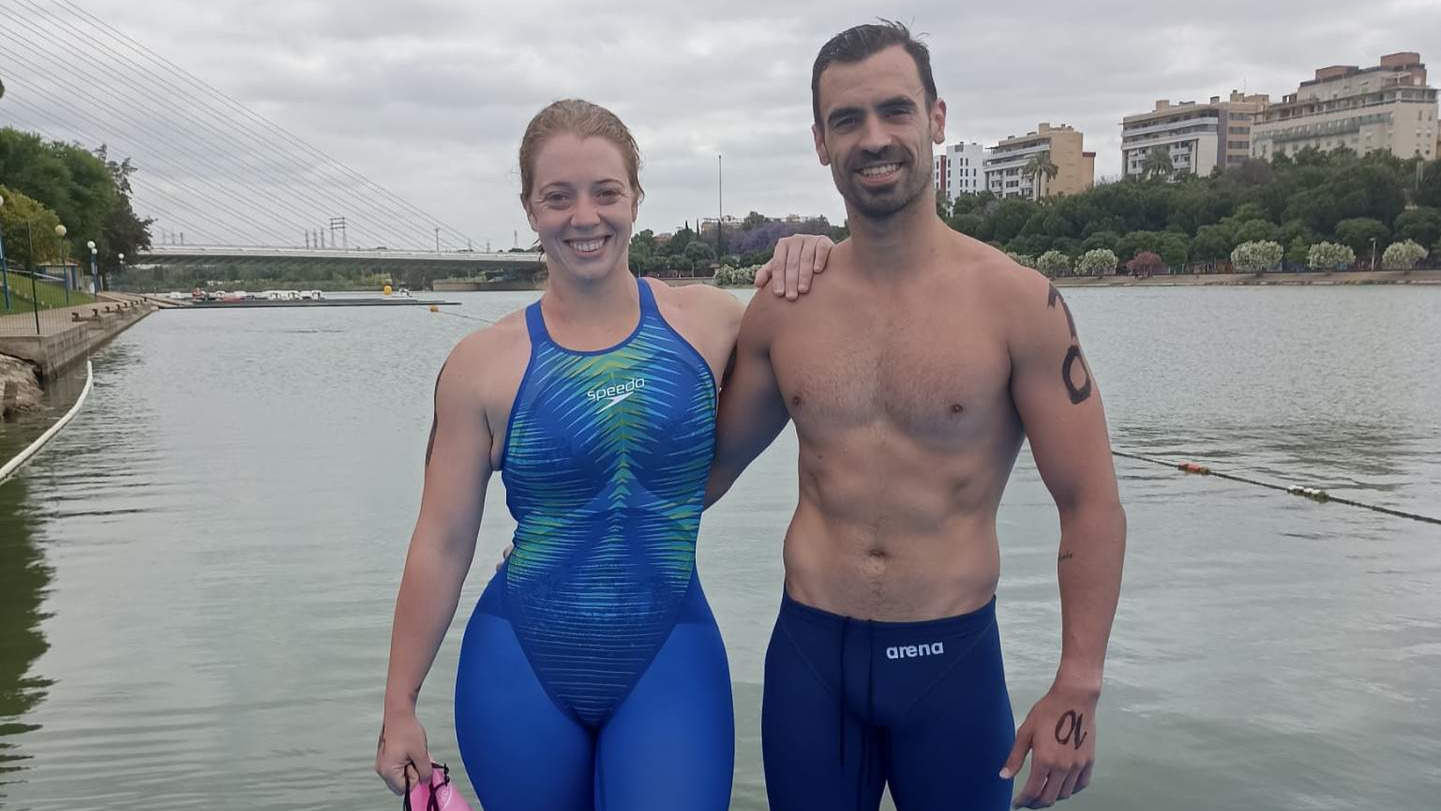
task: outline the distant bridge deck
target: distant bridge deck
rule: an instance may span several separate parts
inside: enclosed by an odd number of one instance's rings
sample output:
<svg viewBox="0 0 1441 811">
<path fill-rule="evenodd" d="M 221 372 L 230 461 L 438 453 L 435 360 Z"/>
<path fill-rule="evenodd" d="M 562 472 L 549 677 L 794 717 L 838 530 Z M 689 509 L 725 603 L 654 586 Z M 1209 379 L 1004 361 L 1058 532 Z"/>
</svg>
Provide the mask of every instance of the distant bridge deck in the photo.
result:
<svg viewBox="0 0 1441 811">
<path fill-rule="evenodd" d="M 132 260 L 132 264 L 143 266 L 276 262 L 289 264 L 357 266 L 394 269 L 412 268 L 443 269 L 463 275 L 468 271 L 477 272 L 485 270 L 539 270 L 540 254 L 536 252 L 484 252 L 462 251 L 432 252 L 407 250 L 367 249 L 295 248 L 212 245 L 159 245 L 141 253 Z"/>
</svg>

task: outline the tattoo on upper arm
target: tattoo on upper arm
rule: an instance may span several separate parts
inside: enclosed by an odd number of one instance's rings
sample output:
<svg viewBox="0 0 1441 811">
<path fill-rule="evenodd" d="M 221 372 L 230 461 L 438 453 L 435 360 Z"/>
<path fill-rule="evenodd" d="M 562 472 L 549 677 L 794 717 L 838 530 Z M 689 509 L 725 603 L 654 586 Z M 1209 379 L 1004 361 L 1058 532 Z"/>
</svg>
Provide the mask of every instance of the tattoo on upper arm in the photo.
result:
<svg viewBox="0 0 1441 811">
<path fill-rule="evenodd" d="M 425 457 L 425 467 L 428 468 L 433 451 L 437 429 L 438 421 L 438 403 L 436 409 L 433 413 L 433 418 L 428 441 Z M 443 374 L 447 364 L 443 364 L 441 369 L 437 375 L 435 387 L 435 398 L 438 399 L 438 389 L 440 382 L 440 378 Z"/>
<path fill-rule="evenodd" d="M 1058 301 L 1067 319 L 1071 343 L 1063 360 L 1061 372 L 1064 385 L 1073 404 L 1079 404 L 1089 399 L 1093 389 L 1090 372 L 1083 359 L 1077 338 L 1074 320 L 1068 307 L 1053 283 L 1049 288 L 1047 307 L 1054 309 Z M 1074 381 L 1078 368 L 1083 381 L 1078 384 Z"/>
<path fill-rule="evenodd" d="M 1058 557 L 1058 563 L 1062 563 L 1068 561 L 1074 557 L 1074 552 L 1063 552 Z"/>
</svg>

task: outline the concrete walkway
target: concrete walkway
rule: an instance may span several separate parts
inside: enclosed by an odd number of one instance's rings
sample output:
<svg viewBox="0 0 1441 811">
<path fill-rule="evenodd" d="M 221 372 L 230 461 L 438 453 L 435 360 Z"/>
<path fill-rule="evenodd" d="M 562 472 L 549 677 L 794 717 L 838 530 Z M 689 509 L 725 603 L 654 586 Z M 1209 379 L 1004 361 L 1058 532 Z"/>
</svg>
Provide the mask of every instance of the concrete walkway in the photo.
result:
<svg viewBox="0 0 1441 811">
<path fill-rule="evenodd" d="M 36 323 L 36 314 L 32 312 L 23 312 L 10 315 L 0 316 L 0 336 L 52 336 L 85 324 L 75 319 L 94 319 L 96 309 L 104 317 L 107 307 L 112 315 L 117 310 L 141 305 L 143 301 L 140 297 L 122 293 L 104 292 L 95 303 L 59 308 L 43 309 L 38 312 L 40 328 L 37 334 Z"/>
<path fill-rule="evenodd" d="M 84 359 L 92 351 L 134 323 L 155 310 L 155 306 L 133 295 L 106 292 L 93 304 L 39 311 L 40 328 L 37 333 L 34 313 L 23 313 L 0 317 L 0 353 L 28 361 L 38 367 L 41 377 L 47 378 L 73 363 Z"/>
</svg>

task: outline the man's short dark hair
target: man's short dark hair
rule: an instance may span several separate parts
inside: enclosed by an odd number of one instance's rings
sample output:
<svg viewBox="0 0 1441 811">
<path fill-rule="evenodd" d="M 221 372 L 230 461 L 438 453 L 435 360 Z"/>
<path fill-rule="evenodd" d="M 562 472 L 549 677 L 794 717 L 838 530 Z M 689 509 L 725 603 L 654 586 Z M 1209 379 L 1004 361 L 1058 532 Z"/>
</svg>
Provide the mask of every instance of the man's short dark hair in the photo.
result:
<svg viewBox="0 0 1441 811">
<path fill-rule="evenodd" d="M 899 45 L 913 58 L 925 90 L 928 108 L 936 102 L 937 92 L 931 68 L 928 48 L 913 37 L 903 23 L 881 19 L 879 23 L 859 25 L 837 34 L 822 46 L 814 62 L 811 86 L 815 124 L 823 130 L 819 101 L 819 80 L 824 69 L 833 63 L 858 63 L 887 48 Z"/>
</svg>

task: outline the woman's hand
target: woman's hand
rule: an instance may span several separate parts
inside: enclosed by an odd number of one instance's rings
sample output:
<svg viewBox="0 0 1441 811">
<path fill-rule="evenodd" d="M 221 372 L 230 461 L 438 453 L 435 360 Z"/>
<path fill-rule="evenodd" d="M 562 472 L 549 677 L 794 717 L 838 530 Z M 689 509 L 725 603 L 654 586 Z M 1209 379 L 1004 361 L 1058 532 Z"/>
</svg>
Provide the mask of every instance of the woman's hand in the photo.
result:
<svg viewBox="0 0 1441 811">
<path fill-rule="evenodd" d="M 398 711 L 385 714 L 378 744 L 375 766 L 376 771 L 395 795 L 403 795 L 407 787 L 407 771 L 411 785 L 430 783 L 431 765 L 425 731 L 412 711 Z"/>
<path fill-rule="evenodd" d="M 755 284 L 756 288 L 763 288 L 770 282 L 774 294 L 793 300 L 808 292 L 813 275 L 823 272 L 830 251 L 834 244 L 827 236 L 797 234 L 780 239 L 777 243 L 771 260 L 756 271 Z"/>
</svg>

